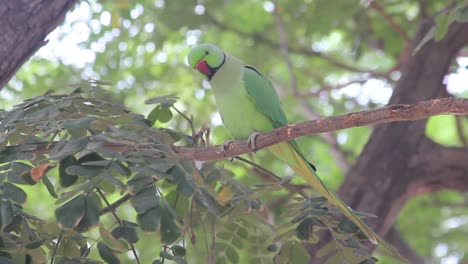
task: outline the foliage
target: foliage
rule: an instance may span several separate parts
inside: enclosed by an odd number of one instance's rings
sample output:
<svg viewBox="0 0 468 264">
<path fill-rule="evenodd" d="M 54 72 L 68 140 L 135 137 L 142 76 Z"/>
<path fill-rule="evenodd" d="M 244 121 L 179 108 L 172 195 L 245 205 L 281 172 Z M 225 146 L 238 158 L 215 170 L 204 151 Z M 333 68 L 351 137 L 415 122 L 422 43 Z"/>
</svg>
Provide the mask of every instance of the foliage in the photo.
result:
<svg viewBox="0 0 468 264">
<path fill-rule="evenodd" d="M 297 250 L 305 252 L 295 256 L 297 263 L 304 262 L 309 258 L 300 241 L 318 242 L 317 230 L 328 230 L 333 232 L 335 239 L 325 254 L 331 253 L 354 262 L 373 261 L 362 241 L 366 239 L 353 224 L 344 219 L 340 211 L 328 206 L 324 198 L 297 197 L 282 210 L 284 215 L 282 222 L 272 223 L 262 214 L 264 194 L 280 191 L 291 180 L 287 177 L 281 181 L 249 187 L 232 178 L 232 172 L 207 162 L 198 170 L 191 161 L 180 159 L 170 147 L 179 140 L 194 143 L 193 138 L 169 129 L 152 127 L 153 122 L 105 99 L 109 96 L 100 86 L 109 83 L 98 81 L 90 81 L 67 95 L 57 95 L 50 92 L 28 100 L 1 114 L 2 150 L 0 154 L 1 199 L 0 204 L 1 247 L 2 257 L 18 263 L 51 258 L 57 263 L 98 263 L 96 249 L 101 260 L 107 263 L 120 263 L 126 252 L 132 252 L 134 258 L 138 258 L 137 245 L 141 232 L 157 233 L 152 242 L 161 246 L 159 258 L 155 253 L 152 257 L 155 261 L 171 260 L 177 263 L 186 263 L 187 247 L 193 246 L 199 255 L 202 250 L 210 258 L 215 258 L 217 263 L 267 263 L 275 259 L 277 263 L 285 263 L 284 257 Z M 55 207 L 55 219 L 44 219 L 41 215 L 24 209 L 28 194 L 22 187 L 28 185 L 47 189 L 48 197 L 42 197 Z M 164 112 L 173 110 L 176 96 L 163 96 L 146 101 L 156 105 L 149 116 L 154 120 L 168 122 L 172 116 L 162 118 Z M 128 201 L 135 213 L 121 215 L 115 212 Z M 215 244 L 204 250 L 202 244 Z"/>
</svg>

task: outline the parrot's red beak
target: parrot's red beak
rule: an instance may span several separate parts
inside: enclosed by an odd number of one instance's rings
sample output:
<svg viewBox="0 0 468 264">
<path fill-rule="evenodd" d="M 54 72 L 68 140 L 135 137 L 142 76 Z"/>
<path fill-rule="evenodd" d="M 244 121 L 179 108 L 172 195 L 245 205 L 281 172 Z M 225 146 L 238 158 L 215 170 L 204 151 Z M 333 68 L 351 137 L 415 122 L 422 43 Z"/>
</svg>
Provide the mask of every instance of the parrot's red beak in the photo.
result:
<svg viewBox="0 0 468 264">
<path fill-rule="evenodd" d="M 201 61 L 197 63 L 196 68 L 199 71 L 209 77 L 212 75 L 212 72 L 209 66 L 206 61 L 202 60 Z"/>
</svg>

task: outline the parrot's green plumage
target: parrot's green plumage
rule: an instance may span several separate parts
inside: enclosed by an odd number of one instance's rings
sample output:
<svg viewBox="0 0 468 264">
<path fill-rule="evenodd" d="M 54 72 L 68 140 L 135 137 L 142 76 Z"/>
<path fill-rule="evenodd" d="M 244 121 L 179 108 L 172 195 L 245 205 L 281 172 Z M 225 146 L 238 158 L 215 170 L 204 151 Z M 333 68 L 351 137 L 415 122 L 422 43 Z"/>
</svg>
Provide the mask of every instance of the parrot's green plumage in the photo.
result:
<svg viewBox="0 0 468 264">
<path fill-rule="evenodd" d="M 288 123 L 277 94 L 270 81 L 253 68 L 247 65 L 242 61 L 224 52 L 212 44 L 201 44 L 193 48 L 188 55 L 189 65 L 207 77 L 212 87 L 218 109 L 222 117 L 224 125 L 234 139 L 245 139 L 255 132 L 267 132 L 279 127 L 287 125 Z M 295 141 L 280 143 L 267 148 L 277 157 L 287 163 L 292 169 L 306 180 L 313 188 L 324 196 L 331 203 L 339 208 L 352 222 L 358 226 L 373 244 L 380 243 L 392 252 L 396 251 L 374 232 L 358 217 L 350 209 L 336 194 L 327 188 L 317 175 L 313 166 L 308 162 Z"/>
</svg>

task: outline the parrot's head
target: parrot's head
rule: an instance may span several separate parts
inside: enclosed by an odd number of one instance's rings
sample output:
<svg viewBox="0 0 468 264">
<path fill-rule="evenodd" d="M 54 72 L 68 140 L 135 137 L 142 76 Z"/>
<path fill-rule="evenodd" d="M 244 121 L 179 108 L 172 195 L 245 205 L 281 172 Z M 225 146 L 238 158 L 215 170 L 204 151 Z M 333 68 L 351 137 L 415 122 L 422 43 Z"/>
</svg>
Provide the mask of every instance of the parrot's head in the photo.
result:
<svg viewBox="0 0 468 264">
<path fill-rule="evenodd" d="M 215 46 L 211 44 L 201 44 L 192 48 L 188 55 L 188 62 L 191 68 L 196 69 L 204 75 L 210 80 L 221 66 L 225 63 L 226 54 L 222 50 Z"/>
</svg>

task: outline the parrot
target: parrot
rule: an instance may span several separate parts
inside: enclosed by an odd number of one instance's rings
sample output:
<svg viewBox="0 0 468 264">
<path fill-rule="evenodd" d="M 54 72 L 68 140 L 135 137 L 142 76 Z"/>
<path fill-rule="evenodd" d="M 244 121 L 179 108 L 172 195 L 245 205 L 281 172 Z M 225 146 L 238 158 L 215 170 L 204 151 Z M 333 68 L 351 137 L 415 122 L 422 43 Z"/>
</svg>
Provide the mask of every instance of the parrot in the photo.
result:
<svg viewBox="0 0 468 264">
<path fill-rule="evenodd" d="M 225 127 L 234 139 L 247 139 L 251 148 L 255 143 L 255 137 L 258 133 L 267 132 L 286 125 L 288 121 L 284 112 L 279 98 L 271 82 L 253 67 L 248 65 L 241 60 L 229 54 L 212 44 L 206 44 L 195 45 L 190 51 L 187 57 L 189 66 L 206 77 L 211 86 L 217 107 Z M 380 244 L 392 252 L 398 254 L 394 249 L 368 226 L 331 190 L 327 187 L 317 175 L 315 166 L 308 162 L 294 139 L 267 147 L 270 152 L 279 159 L 286 163 L 299 175 L 332 204 L 341 210 L 344 215 L 358 227 L 373 244 Z"/>
</svg>

